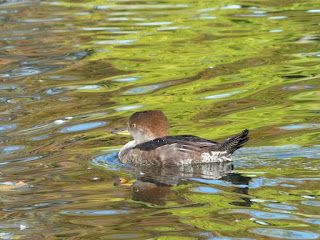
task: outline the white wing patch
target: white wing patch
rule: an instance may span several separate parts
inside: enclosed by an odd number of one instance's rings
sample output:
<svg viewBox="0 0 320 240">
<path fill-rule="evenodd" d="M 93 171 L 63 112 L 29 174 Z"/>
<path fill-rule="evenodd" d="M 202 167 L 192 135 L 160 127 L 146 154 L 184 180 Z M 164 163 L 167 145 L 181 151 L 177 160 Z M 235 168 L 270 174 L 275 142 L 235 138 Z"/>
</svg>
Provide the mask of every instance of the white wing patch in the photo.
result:
<svg viewBox="0 0 320 240">
<path fill-rule="evenodd" d="M 136 145 L 136 143 L 133 139 L 133 141 L 131 141 L 125 144 L 119 152 L 118 154 L 120 161 L 123 157 L 127 152 L 128 151 Z"/>
<path fill-rule="evenodd" d="M 191 165 L 193 163 L 193 159 L 181 159 L 179 160 L 177 165 L 183 166 L 184 165 Z"/>
<path fill-rule="evenodd" d="M 202 161 L 200 162 L 204 163 L 221 162 L 227 161 L 231 161 L 231 156 L 229 153 L 228 155 L 226 151 L 214 151 L 210 152 L 206 152 L 201 154 Z"/>
</svg>

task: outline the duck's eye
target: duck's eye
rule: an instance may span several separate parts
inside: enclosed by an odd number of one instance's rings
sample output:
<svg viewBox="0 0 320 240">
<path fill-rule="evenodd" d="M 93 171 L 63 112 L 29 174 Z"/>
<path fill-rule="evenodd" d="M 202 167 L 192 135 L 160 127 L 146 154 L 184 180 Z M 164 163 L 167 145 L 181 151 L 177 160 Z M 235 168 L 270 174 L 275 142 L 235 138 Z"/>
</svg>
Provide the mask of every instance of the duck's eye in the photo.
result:
<svg viewBox="0 0 320 240">
<path fill-rule="evenodd" d="M 132 125 L 131 123 L 131 128 L 135 128 L 136 126 L 136 124 L 134 122 Z"/>
</svg>

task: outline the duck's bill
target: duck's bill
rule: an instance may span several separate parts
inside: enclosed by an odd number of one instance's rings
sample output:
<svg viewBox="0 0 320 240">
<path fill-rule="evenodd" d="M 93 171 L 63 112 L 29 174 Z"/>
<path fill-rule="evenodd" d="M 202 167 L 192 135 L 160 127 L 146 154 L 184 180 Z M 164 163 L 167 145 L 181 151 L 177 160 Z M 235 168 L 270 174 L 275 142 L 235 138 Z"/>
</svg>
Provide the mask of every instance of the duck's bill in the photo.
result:
<svg viewBox="0 0 320 240">
<path fill-rule="evenodd" d="M 113 134 L 124 135 L 130 135 L 130 132 L 129 134 L 128 128 L 124 128 L 126 129 L 117 130 L 113 130 L 112 132 Z"/>
</svg>

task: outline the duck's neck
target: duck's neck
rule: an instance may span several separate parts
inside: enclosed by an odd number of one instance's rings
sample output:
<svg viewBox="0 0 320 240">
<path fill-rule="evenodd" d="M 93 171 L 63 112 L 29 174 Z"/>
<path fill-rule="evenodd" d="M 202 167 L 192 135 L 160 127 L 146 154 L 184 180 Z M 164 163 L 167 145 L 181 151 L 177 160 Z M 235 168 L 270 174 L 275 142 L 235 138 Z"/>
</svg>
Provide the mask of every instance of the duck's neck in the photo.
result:
<svg viewBox="0 0 320 240">
<path fill-rule="evenodd" d="M 135 140 L 131 141 L 125 144 L 121 149 L 118 154 L 119 159 L 121 160 L 124 155 L 132 148 L 136 146 L 137 144 Z"/>
</svg>

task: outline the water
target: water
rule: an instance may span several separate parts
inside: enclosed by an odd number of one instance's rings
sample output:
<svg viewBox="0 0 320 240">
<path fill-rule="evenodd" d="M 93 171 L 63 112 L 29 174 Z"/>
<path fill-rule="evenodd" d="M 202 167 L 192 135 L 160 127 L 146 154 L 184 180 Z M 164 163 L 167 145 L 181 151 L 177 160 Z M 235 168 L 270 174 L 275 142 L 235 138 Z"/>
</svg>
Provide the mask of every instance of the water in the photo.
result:
<svg viewBox="0 0 320 240">
<path fill-rule="evenodd" d="M 319 4 L 315 1 L 302 2 L 282 1 L 242 1 L 234 2 L 212 1 L 110 1 L 2 1 L 0 5 L 0 201 L 0 239 L 316 239 L 320 239 L 319 160 L 320 145 L 319 138 L 319 38 Z M 171 125 L 171 134 L 192 134 L 211 139 L 222 140 L 246 128 L 250 129 L 251 141 L 235 155 L 233 163 L 194 167 L 157 169 L 135 169 L 119 164 L 115 154 L 130 137 L 114 135 L 110 131 L 125 127 L 129 116 L 137 110 L 160 109 L 167 115 Z"/>
</svg>

